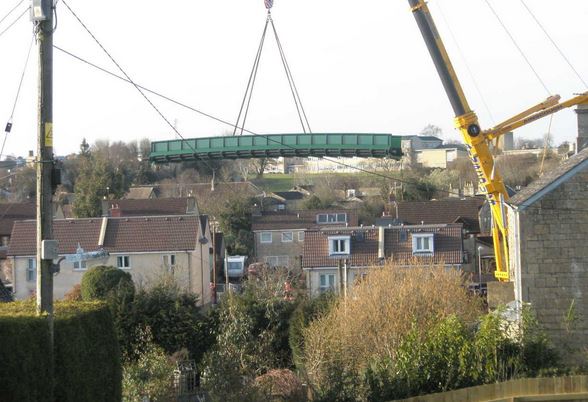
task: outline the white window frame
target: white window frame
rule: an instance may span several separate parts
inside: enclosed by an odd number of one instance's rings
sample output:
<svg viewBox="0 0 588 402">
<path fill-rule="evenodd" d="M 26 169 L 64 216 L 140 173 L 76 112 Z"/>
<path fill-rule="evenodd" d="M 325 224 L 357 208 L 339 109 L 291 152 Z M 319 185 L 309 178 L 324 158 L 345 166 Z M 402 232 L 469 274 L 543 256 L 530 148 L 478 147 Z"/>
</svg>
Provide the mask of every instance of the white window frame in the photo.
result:
<svg viewBox="0 0 588 402">
<path fill-rule="evenodd" d="M 319 274 L 319 292 L 322 293 L 329 291 L 335 291 L 336 287 L 336 275 L 332 273 L 328 273 L 323 274 Z M 323 286 L 323 278 L 325 283 Z M 331 284 L 328 283 L 330 282 Z"/>
<path fill-rule="evenodd" d="M 117 258 L 117 268 L 122 269 L 131 269 L 131 259 L 130 255 L 118 255 Z M 126 260 L 126 265 L 125 262 L 125 258 Z"/>
<path fill-rule="evenodd" d="M 329 254 L 330 256 L 339 255 L 349 255 L 351 250 L 350 243 L 350 236 L 328 236 Z M 341 244 L 344 244 L 344 249 L 345 250 L 341 251 Z"/>
<path fill-rule="evenodd" d="M 322 213 L 316 215 L 316 220 L 317 224 L 344 224 L 348 222 L 347 215 L 347 213 Z M 323 219 L 320 218 L 323 217 Z"/>
<path fill-rule="evenodd" d="M 36 258 L 28 258 L 27 261 L 26 276 L 26 280 L 27 282 L 31 282 L 36 281 Z"/>
<path fill-rule="evenodd" d="M 280 256 L 267 256 L 265 257 L 265 261 L 271 268 L 281 266 L 287 267 L 289 264 L 289 256 L 287 255 L 284 255 Z"/>
<path fill-rule="evenodd" d="M 298 241 L 300 242 L 304 242 L 305 234 L 305 232 L 303 231 L 299 231 L 298 234 Z"/>
<path fill-rule="evenodd" d="M 169 269 L 177 267 L 176 266 L 177 262 L 177 258 L 175 254 L 164 254 L 166 255 L 162 255 L 162 262 L 164 266 L 165 267 Z"/>
<path fill-rule="evenodd" d="M 273 241 L 273 236 L 272 232 L 268 232 L 267 231 L 263 232 L 260 232 L 260 243 L 265 243 L 265 244 L 274 242 Z M 264 240 L 264 235 L 269 235 L 269 240 Z"/>
<path fill-rule="evenodd" d="M 78 271 L 83 271 L 87 270 L 87 261 L 83 260 L 79 260 L 81 261 L 74 261 L 73 264 L 73 270 Z"/>
<path fill-rule="evenodd" d="M 434 254 L 434 233 L 417 233 L 419 234 L 412 233 L 412 249 L 414 255 L 430 255 Z M 428 247 L 424 248 L 426 242 Z"/>
<path fill-rule="evenodd" d="M 281 232 L 281 241 L 282 243 L 286 243 L 293 242 L 294 238 L 293 232 L 291 231 Z M 289 234 L 289 239 L 287 239 L 287 238 Z M 285 237 L 286 234 L 286 239 Z"/>
</svg>

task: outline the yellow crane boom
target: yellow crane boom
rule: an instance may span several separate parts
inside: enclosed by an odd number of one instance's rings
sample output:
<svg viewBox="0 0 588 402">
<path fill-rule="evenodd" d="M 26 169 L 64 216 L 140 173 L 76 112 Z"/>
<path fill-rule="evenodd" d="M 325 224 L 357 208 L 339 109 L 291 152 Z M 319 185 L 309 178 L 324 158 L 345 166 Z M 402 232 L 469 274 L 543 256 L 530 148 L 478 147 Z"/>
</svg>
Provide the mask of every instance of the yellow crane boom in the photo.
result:
<svg viewBox="0 0 588 402">
<path fill-rule="evenodd" d="M 560 97 L 556 95 L 524 111 L 488 130 L 481 130 L 476 114 L 471 110 L 452 65 L 450 59 L 430 13 L 428 6 L 424 0 L 408 0 L 414 16 L 434 63 L 455 114 L 455 125 L 460 130 L 481 186 L 485 190 L 492 214 L 492 234 L 496 264 L 495 276 L 502 281 L 508 281 L 510 277 L 509 272 L 509 256 L 507 219 L 504 208 L 504 203 L 508 198 L 507 191 L 500 175 L 495 168 L 494 158 L 490 151 L 491 141 L 508 132 L 565 108 L 584 103 L 588 103 L 588 91 L 564 102 L 559 103 Z"/>
</svg>

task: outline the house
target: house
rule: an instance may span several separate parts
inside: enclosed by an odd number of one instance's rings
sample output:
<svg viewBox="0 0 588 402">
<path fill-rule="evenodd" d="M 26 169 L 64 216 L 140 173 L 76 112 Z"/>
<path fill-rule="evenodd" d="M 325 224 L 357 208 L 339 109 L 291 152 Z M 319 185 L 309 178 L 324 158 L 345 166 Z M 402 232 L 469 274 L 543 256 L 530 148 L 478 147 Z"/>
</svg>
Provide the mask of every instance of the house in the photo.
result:
<svg viewBox="0 0 588 402">
<path fill-rule="evenodd" d="M 114 217 L 127 216 L 141 216 L 164 215 L 198 215 L 199 213 L 195 199 L 192 197 L 184 197 L 182 198 L 159 198 L 137 199 L 103 200 L 102 205 L 103 216 L 110 216 Z"/>
<path fill-rule="evenodd" d="M 128 217 L 111 217 L 80 219 L 54 220 L 53 233 L 59 245 L 59 255 L 67 258 L 60 264 L 60 271 L 54 280 L 54 294 L 56 298 L 61 298 L 75 285 L 80 283 L 83 275 L 89 267 L 100 265 L 111 265 L 129 272 L 137 285 L 147 286 L 165 273 L 171 273 L 181 287 L 198 294 L 200 304 L 208 304 L 211 300 L 210 290 L 212 263 L 212 243 L 207 216 L 185 215 L 168 216 Z M 35 290 L 36 280 L 36 226 L 34 220 L 15 222 L 8 251 L 8 256 L 14 268 L 13 290 L 17 299 L 27 298 Z M 90 252 L 104 250 L 107 254 L 99 258 L 76 262 L 75 257 L 79 252 Z"/>
<path fill-rule="evenodd" d="M 364 275 L 368 274 L 370 268 L 388 261 L 394 262 L 402 266 L 408 266 L 421 262 L 440 264 L 455 268 L 461 268 L 463 262 L 462 223 L 452 224 L 414 225 L 381 227 L 339 227 L 306 230 L 302 262 L 302 267 L 306 274 L 307 288 L 312 297 L 326 291 L 338 291 L 348 289 Z"/>
<path fill-rule="evenodd" d="M 535 181 L 508 200 L 507 207 L 510 253 L 510 274 L 514 291 L 510 299 L 522 303 L 531 303 L 539 320 L 556 344 L 579 351 L 588 348 L 588 262 L 588 149 L 584 149 Z"/>
<path fill-rule="evenodd" d="M 460 158 L 464 159 L 468 158 L 468 154 L 464 146 L 460 144 L 449 144 L 447 145 L 441 145 L 433 149 L 423 149 L 414 151 L 414 161 L 423 167 L 428 168 L 437 168 L 446 169 L 453 162 Z"/>
<path fill-rule="evenodd" d="M 403 224 L 405 225 L 461 223 L 463 228 L 464 263 L 462 266 L 463 272 L 470 272 L 473 282 L 484 282 L 495 280 L 493 274 L 494 270 L 492 257 L 493 251 L 491 236 L 482 232 L 480 224 L 480 214 L 485 202 L 485 197 L 471 197 L 462 199 L 450 198 L 441 200 L 421 201 L 393 202 L 387 205 L 384 216 L 376 220 L 376 225 L 383 226 Z"/>
<path fill-rule="evenodd" d="M 357 214 L 354 210 L 334 209 L 330 210 L 315 210 L 270 212 L 254 214 L 252 218 L 252 229 L 254 236 L 254 257 L 256 261 L 266 262 L 271 266 L 278 266 L 299 265 L 305 239 L 305 230 L 326 226 L 340 226 L 344 225 L 357 226 L 358 222 Z"/>
</svg>

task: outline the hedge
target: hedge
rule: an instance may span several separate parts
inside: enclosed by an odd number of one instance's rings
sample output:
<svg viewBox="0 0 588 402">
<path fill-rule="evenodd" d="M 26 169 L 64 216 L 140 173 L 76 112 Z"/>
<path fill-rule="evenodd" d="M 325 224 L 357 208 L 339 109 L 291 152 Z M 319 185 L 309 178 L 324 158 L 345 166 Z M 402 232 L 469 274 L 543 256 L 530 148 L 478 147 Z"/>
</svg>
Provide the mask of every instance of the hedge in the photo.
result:
<svg viewBox="0 0 588 402">
<path fill-rule="evenodd" d="M 104 304 L 97 302 L 59 302 L 55 303 L 54 338 L 54 351 L 50 350 L 48 325 L 45 318 L 36 316 L 34 303 L 27 301 L 0 304 L 0 401 L 45 402 L 120 401 L 122 374 L 119 349 L 110 313 Z M 54 377 L 50 376 L 54 367 Z"/>
</svg>

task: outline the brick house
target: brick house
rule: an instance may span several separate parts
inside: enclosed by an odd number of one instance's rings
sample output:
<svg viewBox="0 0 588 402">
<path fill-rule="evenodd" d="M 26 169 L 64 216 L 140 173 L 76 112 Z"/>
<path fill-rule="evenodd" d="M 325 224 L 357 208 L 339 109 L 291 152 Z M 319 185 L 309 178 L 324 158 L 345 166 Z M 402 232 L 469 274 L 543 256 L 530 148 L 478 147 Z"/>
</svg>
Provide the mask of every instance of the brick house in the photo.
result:
<svg viewBox="0 0 588 402">
<path fill-rule="evenodd" d="M 511 198 L 507 202 L 509 233 L 511 277 L 514 283 L 514 299 L 519 302 L 530 303 L 534 308 L 540 321 L 557 344 L 585 350 L 588 344 L 588 148 L 561 163 L 556 169 L 547 173 Z"/>
<path fill-rule="evenodd" d="M 485 197 L 468 197 L 463 199 L 451 198 L 441 200 L 421 201 L 392 202 L 386 206 L 385 215 L 375 221 L 377 226 L 397 225 L 444 224 L 459 223 L 463 224 L 463 232 L 464 262 L 462 269 L 466 272 L 470 272 L 475 282 L 479 281 L 478 274 L 478 263 L 482 261 L 482 282 L 494 280 L 493 269 L 491 262 L 493 255 L 492 241 L 489 233 L 483 233 L 481 228 L 480 215 L 485 203 Z"/>
<path fill-rule="evenodd" d="M 370 267 L 379 265 L 386 261 L 391 261 L 403 266 L 408 266 L 421 262 L 443 264 L 447 267 L 461 268 L 463 262 L 462 223 L 452 224 L 391 226 L 387 227 L 341 227 L 306 230 L 302 263 L 302 267 L 306 274 L 307 286 L 312 297 L 327 290 L 336 290 L 348 288 L 358 279 L 367 273 Z"/>
<path fill-rule="evenodd" d="M 207 216 L 184 215 L 182 216 L 162 216 L 115 218 L 111 217 L 78 219 L 54 220 L 53 232 L 55 238 L 59 243 L 59 256 L 73 257 L 81 247 L 85 252 L 103 250 L 109 253 L 102 258 L 83 261 L 71 261 L 65 260 L 60 264 L 61 269 L 54 279 L 54 294 L 56 298 L 61 298 L 75 285 L 80 283 L 83 275 L 89 267 L 100 265 L 111 265 L 129 272 L 138 286 L 147 286 L 165 273 L 172 273 L 181 287 L 198 294 L 200 303 L 207 305 L 210 301 L 210 288 L 212 264 L 212 244 Z M 16 299 L 26 299 L 36 289 L 36 226 L 34 220 L 16 222 L 12 234 L 12 240 L 8 249 L 8 255 L 15 268 L 13 287 Z"/>
<path fill-rule="evenodd" d="M 299 266 L 304 247 L 305 231 L 312 228 L 347 225 L 352 226 L 358 226 L 358 218 L 355 211 L 342 209 L 334 210 L 313 210 L 255 213 L 252 218 L 252 229 L 254 236 L 254 260 L 262 262 L 266 262 L 272 266 L 289 266 L 295 264 Z"/>
</svg>

